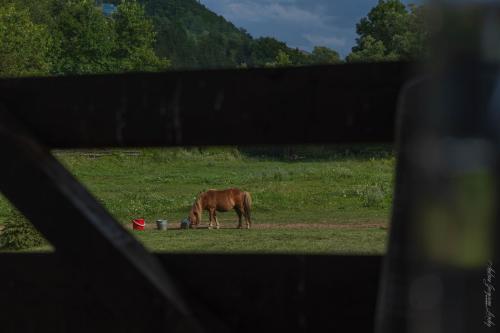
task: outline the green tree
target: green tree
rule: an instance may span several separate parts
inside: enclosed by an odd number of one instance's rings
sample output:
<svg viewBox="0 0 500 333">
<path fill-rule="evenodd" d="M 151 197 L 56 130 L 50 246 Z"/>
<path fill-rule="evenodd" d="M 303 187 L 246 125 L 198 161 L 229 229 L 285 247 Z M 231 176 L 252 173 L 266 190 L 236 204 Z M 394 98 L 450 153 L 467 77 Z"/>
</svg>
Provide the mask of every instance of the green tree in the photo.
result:
<svg viewBox="0 0 500 333">
<path fill-rule="evenodd" d="M 251 58 L 249 64 L 253 66 L 262 66 L 268 64 L 276 63 L 276 59 L 280 52 L 285 52 L 288 48 L 286 44 L 274 38 L 270 37 L 262 37 L 254 40 L 252 44 L 252 51 Z"/>
<path fill-rule="evenodd" d="M 278 56 L 277 54 L 275 63 L 276 61 L 277 66 L 290 66 L 293 64 L 291 60 L 289 55 L 283 51 L 279 51 Z"/>
<path fill-rule="evenodd" d="M 428 56 L 429 48 L 429 41 L 430 33 L 429 28 L 430 24 L 426 19 L 428 16 L 428 7 L 423 5 L 419 6 L 415 5 L 409 5 L 409 13 L 407 19 L 407 30 L 395 36 L 394 35 L 395 52 L 399 54 L 401 59 L 410 60 L 425 58 Z"/>
<path fill-rule="evenodd" d="M 357 51 L 353 52 L 347 56 L 347 62 L 370 62 L 393 61 L 398 60 L 398 55 L 394 53 L 388 54 L 385 46 L 382 41 L 376 39 L 369 35 L 362 38 L 359 42 L 359 47 Z"/>
<path fill-rule="evenodd" d="M 294 64 L 291 60 L 289 55 L 285 52 L 281 50 L 279 50 L 277 56 L 275 57 L 275 61 L 271 62 L 265 64 L 265 67 L 284 67 L 291 66 Z"/>
<path fill-rule="evenodd" d="M 0 76 L 7 77 L 45 75 L 49 73 L 51 65 L 49 55 L 52 43 L 52 41 L 45 26 L 33 23 L 27 10 L 21 8 L 11 3 L 0 4 Z"/>
<path fill-rule="evenodd" d="M 53 74 L 74 74 L 101 73 L 112 72 L 116 67 L 116 62 L 113 56 L 116 38 L 112 20 L 106 18 L 95 4 L 93 0 L 76 0 L 72 1 L 64 0 L 54 0 L 52 11 L 54 21 L 51 27 L 51 33 L 59 43 L 54 50 L 55 57 L 55 61 L 53 69 Z"/>
<path fill-rule="evenodd" d="M 113 53 L 118 71 L 154 71 L 163 70 L 169 67 L 170 63 L 167 59 L 158 57 L 155 52 L 154 48 L 156 33 L 152 21 L 146 17 L 143 6 L 133 0 L 126 0 L 119 5 L 116 12 L 113 16 L 112 20 L 114 24 L 116 43 Z"/>
<path fill-rule="evenodd" d="M 366 17 L 362 18 L 356 26 L 356 30 L 359 36 L 356 41 L 357 45 L 353 47 L 352 52 L 347 58 L 348 61 L 378 61 L 409 60 L 420 59 L 425 56 L 427 48 L 428 29 L 425 20 L 425 6 L 421 6 L 411 5 L 407 7 L 399 0 L 379 0 L 378 4 L 372 8 Z"/>
<path fill-rule="evenodd" d="M 379 0 L 378 4 L 368 13 L 367 17 L 361 19 L 359 23 L 356 26 L 357 32 L 361 39 L 364 37 L 371 36 L 376 40 L 382 42 L 388 52 L 396 48 L 394 37 L 407 31 L 407 24 L 408 12 L 405 5 L 399 0 Z"/>
<path fill-rule="evenodd" d="M 0 6 L 7 4 L 11 4 L 15 5 L 17 9 L 22 9 L 28 12 L 33 23 L 38 24 L 46 25 L 51 20 L 50 7 L 53 0 L 0 0 Z"/>
<path fill-rule="evenodd" d="M 339 56 L 338 52 L 335 51 L 327 47 L 321 46 L 316 46 L 309 57 L 310 59 L 310 63 L 315 64 L 333 64 L 341 62 L 340 56 Z"/>
<path fill-rule="evenodd" d="M 288 56 L 289 56 L 292 63 L 297 66 L 309 65 L 310 64 L 310 60 L 309 55 L 308 53 L 297 48 L 291 48 L 287 46 L 286 50 L 285 51 Z"/>
</svg>

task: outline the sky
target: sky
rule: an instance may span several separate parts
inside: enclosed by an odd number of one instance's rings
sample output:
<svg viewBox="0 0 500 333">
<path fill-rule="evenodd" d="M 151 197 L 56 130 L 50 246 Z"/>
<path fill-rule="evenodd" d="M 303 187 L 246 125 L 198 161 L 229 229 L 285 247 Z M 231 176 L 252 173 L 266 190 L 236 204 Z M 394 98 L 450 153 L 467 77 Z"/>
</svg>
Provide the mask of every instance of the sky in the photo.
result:
<svg viewBox="0 0 500 333">
<path fill-rule="evenodd" d="M 253 37 L 269 36 L 274 37 L 285 42 L 291 47 L 309 51 L 315 46 L 326 46 L 338 51 L 343 58 L 349 54 L 357 36 L 355 29 L 356 24 L 363 17 L 367 15 L 371 8 L 377 4 L 379 0 L 200 0 L 201 3 L 214 12 L 224 17 L 238 27 L 245 28 Z M 406 0 L 405 3 L 415 2 L 417 1 Z"/>
</svg>

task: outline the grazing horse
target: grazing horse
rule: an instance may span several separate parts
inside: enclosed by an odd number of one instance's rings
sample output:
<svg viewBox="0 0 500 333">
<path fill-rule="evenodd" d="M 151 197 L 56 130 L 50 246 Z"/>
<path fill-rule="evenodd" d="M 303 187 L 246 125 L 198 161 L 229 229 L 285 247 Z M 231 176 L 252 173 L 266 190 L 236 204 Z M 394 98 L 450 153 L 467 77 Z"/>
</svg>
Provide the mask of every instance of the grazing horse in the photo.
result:
<svg viewBox="0 0 500 333">
<path fill-rule="evenodd" d="M 203 210 L 207 210 L 209 213 L 209 229 L 211 229 L 213 221 L 215 221 L 217 230 L 220 226 L 216 214 L 217 211 L 224 212 L 234 209 L 237 214 L 239 219 L 238 228 L 242 228 L 242 217 L 245 216 L 246 225 L 247 229 L 250 229 L 251 223 L 250 213 L 252 200 L 249 192 L 242 191 L 233 187 L 232 189 L 220 190 L 210 190 L 200 193 L 194 203 L 189 214 L 189 219 L 192 226 L 198 226 L 201 220 Z"/>
</svg>

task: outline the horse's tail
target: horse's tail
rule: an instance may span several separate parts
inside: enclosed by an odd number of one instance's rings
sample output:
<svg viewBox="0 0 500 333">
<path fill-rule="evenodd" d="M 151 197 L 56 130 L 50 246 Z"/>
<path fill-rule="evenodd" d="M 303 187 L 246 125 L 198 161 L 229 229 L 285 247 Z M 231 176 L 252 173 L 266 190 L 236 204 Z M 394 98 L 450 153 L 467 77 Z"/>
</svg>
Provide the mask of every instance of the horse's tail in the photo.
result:
<svg viewBox="0 0 500 333">
<path fill-rule="evenodd" d="M 244 192 L 243 204 L 245 212 L 246 216 L 247 214 L 248 219 L 250 219 L 250 217 L 252 202 L 251 196 L 249 192 Z"/>
</svg>

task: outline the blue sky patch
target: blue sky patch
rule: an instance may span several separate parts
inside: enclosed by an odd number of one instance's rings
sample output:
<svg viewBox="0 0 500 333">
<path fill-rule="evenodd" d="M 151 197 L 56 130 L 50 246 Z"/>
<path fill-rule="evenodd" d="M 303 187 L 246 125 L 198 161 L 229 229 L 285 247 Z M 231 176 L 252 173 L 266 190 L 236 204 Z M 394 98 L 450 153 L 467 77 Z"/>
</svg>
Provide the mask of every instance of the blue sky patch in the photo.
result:
<svg viewBox="0 0 500 333">
<path fill-rule="evenodd" d="M 363 17 L 367 15 L 371 8 L 377 4 L 379 0 L 200 0 L 205 6 L 238 26 L 246 29 L 255 37 L 270 36 L 286 42 L 291 47 L 296 47 L 310 52 L 314 46 L 326 46 L 336 50 L 344 57 L 349 54 L 357 36 L 355 29 L 356 24 Z M 419 1 L 410 1 L 406 0 L 405 3 L 414 3 Z"/>
</svg>

